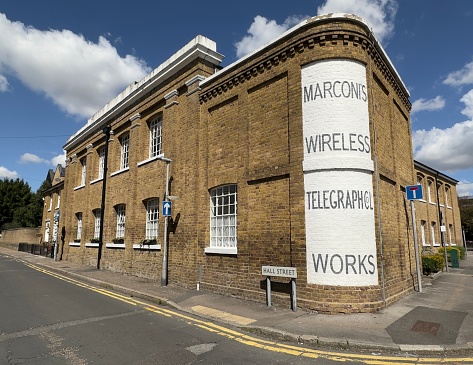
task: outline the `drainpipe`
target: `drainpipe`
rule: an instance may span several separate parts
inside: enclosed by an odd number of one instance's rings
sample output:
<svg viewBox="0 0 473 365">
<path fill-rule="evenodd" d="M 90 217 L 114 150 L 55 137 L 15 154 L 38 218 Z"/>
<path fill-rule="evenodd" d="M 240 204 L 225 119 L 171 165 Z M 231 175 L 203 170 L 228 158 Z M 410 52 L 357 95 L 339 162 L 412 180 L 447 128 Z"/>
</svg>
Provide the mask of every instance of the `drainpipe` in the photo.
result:
<svg viewBox="0 0 473 365">
<path fill-rule="evenodd" d="M 384 307 L 387 307 L 386 300 L 385 277 L 384 268 L 384 263 L 382 232 L 381 212 L 380 199 L 379 178 L 378 161 L 378 157 L 375 155 L 376 183 L 377 204 L 378 218 L 379 240 L 380 244 L 380 253 L 382 288 L 382 298 Z"/>
<path fill-rule="evenodd" d="M 440 235 L 441 239 L 441 245 L 444 249 L 444 256 L 446 271 L 447 272 L 449 271 L 448 267 L 448 263 L 447 252 L 445 241 L 445 235 L 441 228 L 443 225 L 443 213 L 441 212 L 440 205 L 440 201 L 438 187 L 438 171 L 436 171 L 435 179 L 437 200 L 438 211 Z"/>
<path fill-rule="evenodd" d="M 103 171 L 102 192 L 101 203 L 100 222 L 99 239 L 99 243 L 97 261 L 97 269 L 100 270 L 100 264 L 102 252 L 103 242 L 104 215 L 105 209 L 106 187 L 108 167 L 108 152 L 111 127 L 107 126 L 102 130 L 105 135 L 105 143 L 104 166 Z"/>
</svg>

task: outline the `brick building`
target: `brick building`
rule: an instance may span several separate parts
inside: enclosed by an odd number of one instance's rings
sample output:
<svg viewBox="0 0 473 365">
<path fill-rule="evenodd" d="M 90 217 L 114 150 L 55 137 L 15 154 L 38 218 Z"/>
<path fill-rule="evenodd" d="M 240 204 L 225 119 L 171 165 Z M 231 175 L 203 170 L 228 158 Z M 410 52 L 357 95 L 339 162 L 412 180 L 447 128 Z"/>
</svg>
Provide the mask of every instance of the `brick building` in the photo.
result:
<svg viewBox="0 0 473 365">
<path fill-rule="evenodd" d="M 64 259 L 94 266 L 100 258 L 101 267 L 158 280 L 166 273 L 169 283 L 209 290 L 265 302 L 265 278 L 261 274 L 262 265 L 297 267 L 298 306 L 324 312 L 372 312 L 398 299 L 413 289 L 416 280 L 411 228 L 408 223 L 404 187 L 415 183 L 416 173 L 412 156 L 408 92 L 386 54 L 364 22 L 356 16 L 335 14 L 308 19 L 263 47 L 222 69 L 220 65 L 223 58 L 212 40 L 198 36 L 142 80 L 131 85 L 90 119 L 65 145 L 67 161 L 62 207 L 66 236 L 63 252 Z M 283 305 L 290 304 L 288 279 L 273 277 L 273 301 Z M 165 218 L 160 214 L 166 191 L 167 168 L 169 194 L 174 198 L 165 239 Z M 168 245 L 167 268 L 163 267 L 164 243 Z M 103 238 L 102 251 L 97 253 L 101 226 Z M 104 131 L 107 126 L 112 130 L 107 144 Z M 449 182 L 453 201 L 453 184 Z"/>
<path fill-rule="evenodd" d="M 58 164 L 55 170 L 50 169 L 46 178 L 50 183 L 51 187 L 43 192 L 44 204 L 42 217 L 43 217 L 41 229 L 41 237 L 40 241 L 44 244 L 54 245 L 60 243 L 60 241 L 63 236 L 61 230 L 62 226 L 60 226 L 60 216 L 61 196 L 64 188 L 65 168 Z"/>
<path fill-rule="evenodd" d="M 463 239 L 462 228 L 460 218 L 460 212 L 456 188 L 458 181 L 440 172 L 417 161 L 414 161 L 417 179 L 417 184 L 421 185 L 424 193 L 424 198 L 415 203 L 418 240 L 420 246 L 425 250 L 437 251 L 437 249 L 445 244 L 455 246 L 463 246 Z"/>
</svg>

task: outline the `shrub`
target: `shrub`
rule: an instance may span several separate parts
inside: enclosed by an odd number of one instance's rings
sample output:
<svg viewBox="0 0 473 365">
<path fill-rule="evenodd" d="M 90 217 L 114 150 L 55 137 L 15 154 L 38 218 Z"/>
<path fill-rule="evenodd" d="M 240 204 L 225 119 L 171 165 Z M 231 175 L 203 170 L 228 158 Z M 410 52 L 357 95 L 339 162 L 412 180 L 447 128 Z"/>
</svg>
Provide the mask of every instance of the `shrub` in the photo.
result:
<svg viewBox="0 0 473 365">
<path fill-rule="evenodd" d="M 423 272 L 425 275 L 429 275 L 431 273 L 442 271 L 445 265 L 443 256 L 442 256 L 438 254 L 433 254 L 435 255 L 426 255 L 422 256 L 422 264 Z"/>
<path fill-rule="evenodd" d="M 456 250 L 458 254 L 459 259 L 464 259 L 465 257 L 465 252 L 463 252 L 462 251 L 462 247 L 464 251 L 464 249 L 462 246 L 461 248 L 459 247 L 447 246 L 447 258 L 449 262 L 451 262 L 450 251 L 452 250 Z M 438 252 L 442 257 L 444 254 L 444 249 L 442 246 L 441 248 L 439 248 Z"/>
</svg>

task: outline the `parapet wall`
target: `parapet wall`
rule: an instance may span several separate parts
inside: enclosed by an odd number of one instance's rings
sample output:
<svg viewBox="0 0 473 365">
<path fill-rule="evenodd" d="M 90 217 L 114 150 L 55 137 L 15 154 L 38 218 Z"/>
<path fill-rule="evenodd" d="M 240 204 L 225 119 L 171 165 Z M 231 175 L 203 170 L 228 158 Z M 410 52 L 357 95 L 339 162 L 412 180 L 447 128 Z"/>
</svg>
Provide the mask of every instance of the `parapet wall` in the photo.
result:
<svg viewBox="0 0 473 365">
<path fill-rule="evenodd" d="M 41 227 L 35 228 L 22 228 L 6 230 L 2 230 L 0 237 L 0 245 L 4 246 L 8 244 L 28 243 L 32 244 L 36 244 L 41 243 Z"/>
</svg>

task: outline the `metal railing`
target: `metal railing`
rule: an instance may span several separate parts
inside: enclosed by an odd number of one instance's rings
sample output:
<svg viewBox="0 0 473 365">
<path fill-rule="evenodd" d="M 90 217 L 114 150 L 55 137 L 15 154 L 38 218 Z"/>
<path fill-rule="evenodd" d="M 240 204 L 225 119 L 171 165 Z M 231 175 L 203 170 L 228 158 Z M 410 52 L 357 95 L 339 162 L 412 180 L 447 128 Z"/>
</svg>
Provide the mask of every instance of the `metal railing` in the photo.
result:
<svg viewBox="0 0 473 365">
<path fill-rule="evenodd" d="M 18 246 L 18 251 L 31 253 L 31 254 L 43 256 L 48 257 L 53 257 L 54 253 L 54 245 L 29 244 L 27 243 L 19 243 Z"/>
</svg>

